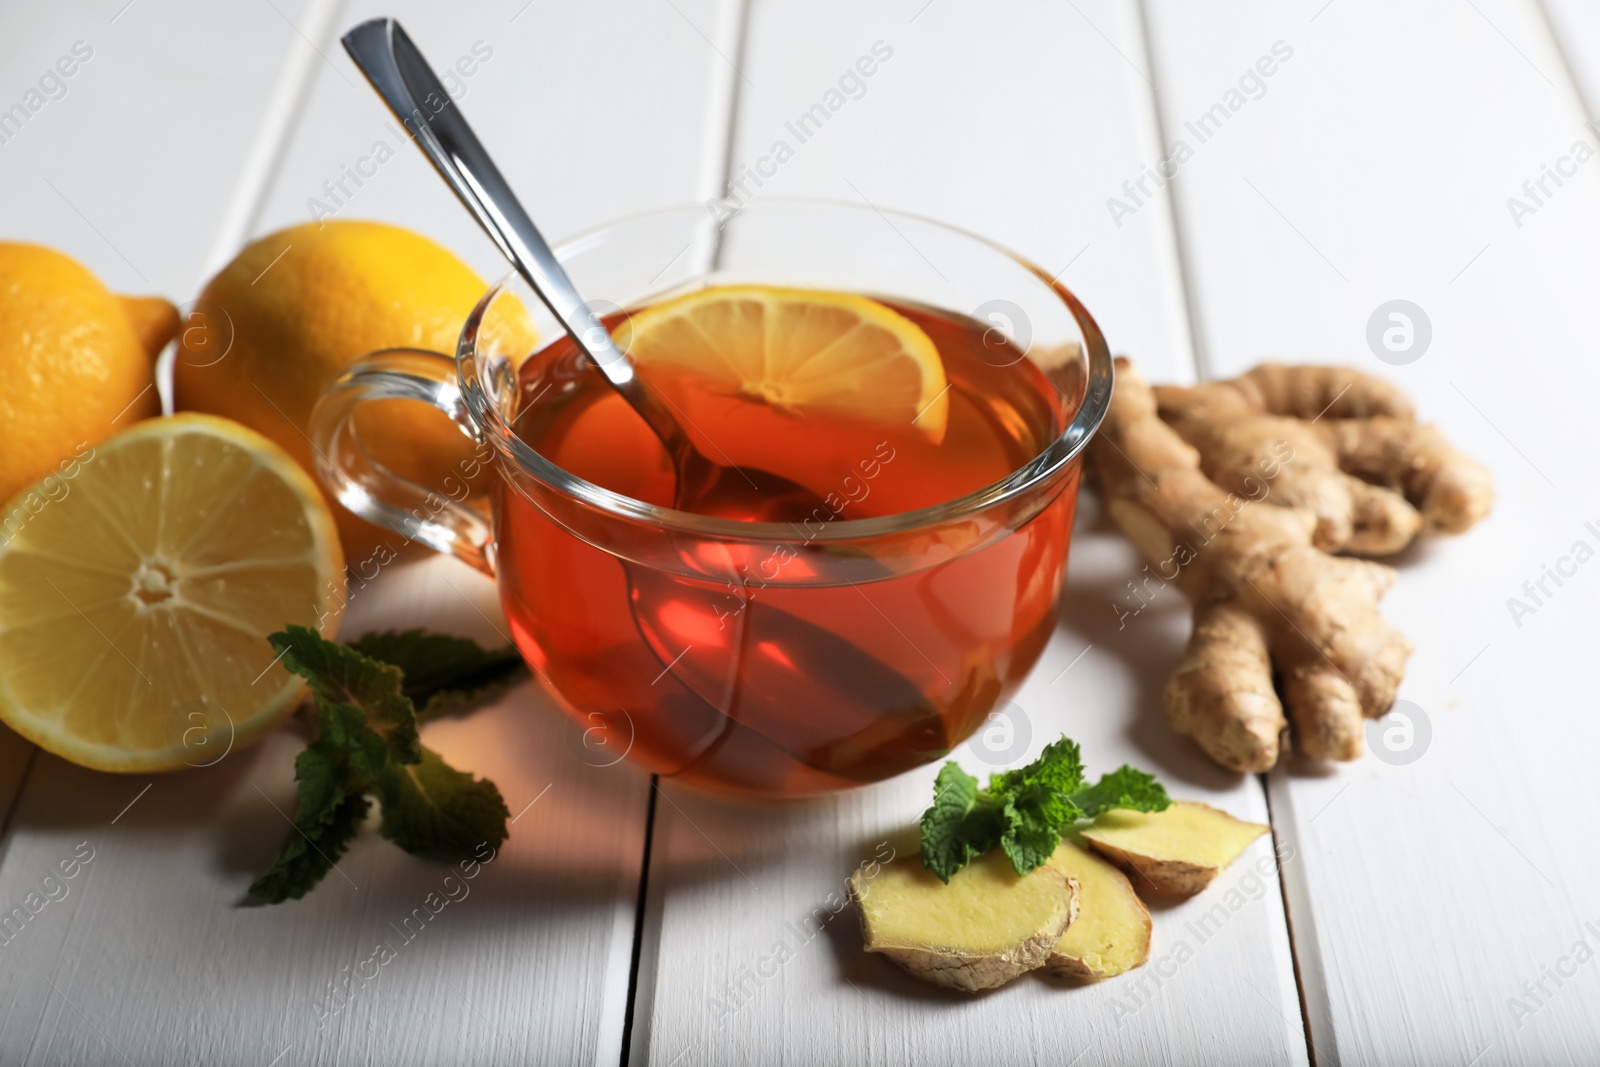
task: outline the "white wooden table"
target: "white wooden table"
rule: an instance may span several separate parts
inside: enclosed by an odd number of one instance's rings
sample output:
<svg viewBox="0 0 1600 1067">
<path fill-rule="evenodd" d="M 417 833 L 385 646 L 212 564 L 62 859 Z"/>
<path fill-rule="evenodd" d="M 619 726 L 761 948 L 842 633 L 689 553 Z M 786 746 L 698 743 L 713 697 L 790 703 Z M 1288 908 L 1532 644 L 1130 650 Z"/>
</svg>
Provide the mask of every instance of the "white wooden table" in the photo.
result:
<svg viewBox="0 0 1600 1067">
<path fill-rule="evenodd" d="M 1176 794 L 1208 800 L 1275 828 L 1221 882 L 1246 893 L 1220 926 L 1194 923 L 1219 892 L 1157 914 L 1152 964 L 1134 975 L 1080 990 L 1027 979 L 978 999 L 933 993 L 863 953 L 848 910 L 808 938 L 796 932 L 859 860 L 896 840 L 927 799 L 932 770 L 813 803 L 763 810 L 725 806 L 621 766 L 592 767 L 565 721 L 531 684 L 466 720 L 430 725 L 428 743 L 498 782 L 517 818 L 508 843 L 463 899 L 349 997 L 346 977 L 442 875 L 370 834 L 306 901 L 273 908 L 240 906 L 246 886 L 280 841 L 300 737 L 288 730 L 209 769 L 149 779 L 97 776 L 0 736 L 0 909 L 17 904 L 60 859 L 93 850 L 70 890 L 0 949 L 0 1064 L 599 1063 L 1160 1063 L 1535 1064 L 1600 1062 L 1600 961 L 1600 876 L 1594 659 L 1600 640 L 1600 565 L 1581 568 L 1519 620 L 1506 604 L 1581 540 L 1600 547 L 1593 403 L 1599 392 L 1600 160 L 1572 163 L 1575 142 L 1600 147 L 1600 10 L 1589 0 L 1298 0 L 1294 2 L 849 0 L 508 0 L 457 6 L 401 0 L 102 0 L 50 5 L 11 1 L 0 32 L 0 111 L 16 103 L 76 41 L 93 50 L 65 88 L 0 142 L 0 235 L 62 247 L 121 290 L 188 298 L 249 236 L 309 218 L 307 200 L 384 134 L 383 113 L 336 43 L 341 30 L 376 13 L 398 15 L 437 64 L 488 47 L 462 103 L 546 228 L 560 234 L 635 211 L 714 196 L 879 40 L 893 57 L 759 193 L 870 199 L 981 231 L 1063 273 L 1113 342 L 1159 380 L 1228 375 L 1269 356 L 1352 363 L 1402 383 L 1429 417 L 1493 469 L 1501 497 L 1488 523 L 1465 537 L 1411 550 L 1384 610 L 1418 645 L 1401 694 L 1432 727 L 1421 758 L 1240 777 L 1220 773 L 1164 728 L 1158 693 L 1186 635 L 1186 611 L 1174 595 L 1119 632 L 1110 604 L 1136 564 L 1087 498 L 1081 511 L 1062 626 L 1018 701 L 1040 745 L 1066 730 L 1099 769 L 1127 760 L 1160 772 Z M 489 583 L 443 559 L 400 568 L 352 603 L 346 630 L 426 623 L 496 642 L 502 627 Z M 399 221 L 444 240 L 490 277 L 501 264 L 415 152 L 401 152 L 340 213 Z M 1396 298 L 1424 309 L 1432 342 L 1414 363 L 1385 367 L 1365 341 L 1370 316 Z M 1190 148 L 1171 182 L 1146 181 L 1180 140 Z M 756 974 L 781 940 L 794 956 L 771 977 Z M 1246 880 L 1277 848 L 1282 876 Z M 1531 197 L 1547 166 L 1568 173 Z"/>
</svg>

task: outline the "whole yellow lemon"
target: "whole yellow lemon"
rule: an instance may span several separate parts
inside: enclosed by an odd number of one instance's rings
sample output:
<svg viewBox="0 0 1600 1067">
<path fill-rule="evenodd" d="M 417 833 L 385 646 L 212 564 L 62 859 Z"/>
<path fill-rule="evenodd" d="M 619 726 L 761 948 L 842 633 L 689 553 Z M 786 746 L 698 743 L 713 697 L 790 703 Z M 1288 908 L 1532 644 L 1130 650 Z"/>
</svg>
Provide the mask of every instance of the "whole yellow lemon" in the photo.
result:
<svg viewBox="0 0 1600 1067">
<path fill-rule="evenodd" d="M 169 303 L 152 299 L 126 301 L 112 294 L 88 269 L 62 253 L 33 244 L 0 242 L 0 504 L 51 473 L 71 478 L 96 443 L 159 411 L 159 396 L 154 386 L 153 357 L 170 337 L 177 316 Z M 0 514 L 0 534 L 7 516 Z"/>
<path fill-rule="evenodd" d="M 421 235 L 393 225 L 367 221 L 327 221 L 283 229 L 252 242 L 206 285 L 180 338 L 174 373 L 175 408 L 225 415 L 272 439 L 316 477 L 307 424 L 319 395 L 352 363 L 378 349 L 410 346 L 452 355 L 465 318 L 488 286 L 450 251 Z M 387 401 L 374 406 L 357 424 L 363 445 L 387 467 L 436 488 L 456 469 L 471 469 L 472 444 L 442 415 L 415 402 Z M 404 539 L 354 516 L 329 496 L 348 564 L 356 568 L 401 546 Z"/>
</svg>

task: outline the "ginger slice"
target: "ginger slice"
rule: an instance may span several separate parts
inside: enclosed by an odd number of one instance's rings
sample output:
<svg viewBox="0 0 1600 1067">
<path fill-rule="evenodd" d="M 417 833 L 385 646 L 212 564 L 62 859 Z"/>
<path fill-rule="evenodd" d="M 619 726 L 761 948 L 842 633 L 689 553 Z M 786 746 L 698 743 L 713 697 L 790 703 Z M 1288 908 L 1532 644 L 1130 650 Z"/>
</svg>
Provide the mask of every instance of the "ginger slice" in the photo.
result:
<svg viewBox="0 0 1600 1067">
<path fill-rule="evenodd" d="M 947 885 L 922 867 L 917 857 L 903 857 L 879 868 L 874 878 L 859 868 L 850 881 L 851 893 L 859 905 L 866 951 L 883 953 L 913 976 L 930 984 L 972 992 L 992 988 L 1043 965 L 1078 913 L 1078 886 L 1071 877 L 1048 864 L 1018 878 L 1005 855 L 997 850 L 979 858 L 957 872 Z"/>
<path fill-rule="evenodd" d="M 1391 707 L 1412 646 L 1378 614 L 1377 602 L 1393 581 L 1394 571 L 1374 562 L 1330 555 L 1313 544 L 1319 518 L 1309 509 L 1277 506 L 1226 491 L 1203 474 L 1201 453 L 1158 415 L 1156 394 L 1126 359 L 1118 358 L 1116 387 L 1107 417 L 1090 447 L 1091 461 L 1110 514 L 1164 582 L 1174 582 L 1196 608 L 1196 624 L 1184 661 L 1164 695 L 1169 722 L 1225 767 L 1246 773 L 1268 770 L 1278 762 L 1287 706 L 1298 750 L 1317 759 L 1351 760 L 1363 752 L 1364 719 L 1382 716 Z M 1375 407 L 1370 388 L 1352 389 L 1365 405 Z M 1281 680 L 1282 703 L 1273 676 Z M 1319 400 L 1325 389 L 1306 394 Z"/>
<path fill-rule="evenodd" d="M 1079 914 L 1052 950 L 1045 967 L 1052 975 L 1076 979 L 1098 979 L 1110 977 L 1145 964 L 1149 955 L 1152 927 L 1150 913 L 1123 872 L 1088 849 L 1065 839 L 1046 863 L 1078 883 Z"/>
<path fill-rule="evenodd" d="M 1187 896 L 1200 892 L 1252 842 L 1270 829 L 1266 825 L 1247 822 L 1200 802 L 1174 801 L 1165 811 L 1149 813 L 1118 809 L 1103 813 L 1080 836 L 1094 849 L 1131 874 L 1135 883 L 1161 892 Z"/>
</svg>

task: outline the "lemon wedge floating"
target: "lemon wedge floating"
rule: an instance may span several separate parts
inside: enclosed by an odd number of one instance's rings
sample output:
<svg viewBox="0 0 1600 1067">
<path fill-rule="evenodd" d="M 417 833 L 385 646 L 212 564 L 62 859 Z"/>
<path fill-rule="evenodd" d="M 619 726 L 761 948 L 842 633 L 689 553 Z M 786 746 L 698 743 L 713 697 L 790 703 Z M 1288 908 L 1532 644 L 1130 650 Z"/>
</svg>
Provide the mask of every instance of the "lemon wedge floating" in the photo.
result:
<svg viewBox="0 0 1600 1067">
<path fill-rule="evenodd" d="M 630 317 L 628 355 L 641 365 L 673 365 L 691 371 L 711 389 L 756 398 L 792 413 L 817 412 L 883 422 L 913 424 L 935 444 L 943 439 L 948 417 L 947 381 L 939 352 L 927 334 L 909 319 L 885 305 L 862 296 L 830 291 L 742 285 L 710 287 L 646 308 Z"/>
<path fill-rule="evenodd" d="M 0 515 L 0 719 L 36 744 L 77 764 L 106 771 L 145 772 L 208 765 L 278 725 L 299 704 L 305 684 L 274 661 L 267 636 L 291 622 L 334 631 L 344 603 L 343 560 L 333 519 L 317 487 L 288 454 L 252 430 L 218 417 L 190 414 L 149 420 L 95 446 L 72 471 L 24 491 Z"/>
</svg>

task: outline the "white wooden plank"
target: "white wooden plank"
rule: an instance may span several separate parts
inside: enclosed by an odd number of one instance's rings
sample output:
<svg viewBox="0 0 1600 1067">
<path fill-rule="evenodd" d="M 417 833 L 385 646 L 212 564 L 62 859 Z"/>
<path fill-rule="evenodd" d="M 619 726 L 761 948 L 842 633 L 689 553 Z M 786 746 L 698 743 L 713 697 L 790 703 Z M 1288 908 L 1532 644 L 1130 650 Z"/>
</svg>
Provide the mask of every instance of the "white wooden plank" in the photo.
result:
<svg viewBox="0 0 1600 1067">
<path fill-rule="evenodd" d="M 184 5 L 168 0 L 97 0 L 73 5 L 18 5 L 8 10 L 0 46 L 0 69 L 6 72 L 1 108 L 24 102 L 48 74 L 58 76 L 39 93 L 43 103 L 20 125 L 0 125 L 0 169 L 7 193 L 0 207 L 0 230 L 8 240 L 28 240 L 56 247 L 91 266 L 112 289 L 130 293 L 159 293 L 181 302 L 197 292 L 216 231 L 228 210 L 233 189 L 244 178 L 250 147 L 291 48 L 299 40 L 289 20 L 329 5 L 321 0 L 282 0 L 260 5 Z M 61 78 L 55 65 L 64 55 L 73 59 L 71 77 Z M 90 57 L 79 62 L 71 50 L 78 43 Z"/>
<path fill-rule="evenodd" d="M 1142 972 L 1085 989 L 1028 978 L 979 999 L 929 990 L 862 950 L 853 909 L 831 913 L 850 871 L 884 847 L 914 848 L 905 835 L 932 795 L 933 767 L 879 785 L 806 803 L 744 810 L 665 785 L 657 803 L 632 1062 L 672 1063 L 1305 1062 L 1306 1048 L 1271 843 L 1262 840 L 1219 886 L 1254 891 L 1216 934 L 1199 936 L 1198 915 L 1220 899 L 1214 894 L 1157 913 L 1153 962 Z M 756 194 L 855 197 L 933 215 L 991 235 L 1057 270 L 1091 246 L 1065 274 L 1119 345 L 1139 353 L 1164 378 L 1189 379 L 1193 371 L 1167 217 L 1159 197 L 1116 228 L 1103 200 L 1157 151 L 1138 14 L 1128 4 L 1012 5 L 1004 13 L 936 3 L 870 12 L 842 5 L 752 9 L 734 162 L 753 160 L 880 38 L 895 49 L 862 96 L 843 109 Z M 1095 772 L 1128 761 L 1160 772 L 1175 791 L 1266 821 L 1265 797 L 1257 781 L 1220 773 L 1171 735 L 1161 720 L 1159 688 L 1186 635 L 1187 610 L 1175 595 L 1119 631 L 1112 603 L 1137 565 L 1131 548 L 1107 530 L 1087 496 L 1081 509 L 1062 625 L 1017 703 L 1030 722 L 1034 740 L 1022 762 L 1063 731 L 1080 740 Z M 1248 881 L 1248 865 L 1266 858 L 1268 878 Z M 823 933 L 807 937 L 806 922 L 821 906 Z M 955 754 L 972 770 L 982 766 L 964 747 Z"/>
<path fill-rule="evenodd" d="M 1204 347 L 1221 375 L 1268 357 L 1347 362 L 1387 375 L 1413 393 L 1423 414 L 1494 470 L 1500 499 L 1494 515 L 1470 535 L 1408 552 L 1384 611 L 1418 646 L 1400 694 L 1431 721 L 1432 744 L 1409 766 L 1369 758 L 1331 771 L 1281 768 L 1271 783 L 1278 828 L 1302 859 L 1289 870 L 1291 911 L 1319 1062 L 1346 1064 L 1587 1062 L 1600 1046 L 1600 970 L 1571 956 L 1600 911 L 1600 868 L 1591 849 L 1563 847 L 1592 837 L 1596 728 L 1585 671 L 1600 633 L 1596 575 L 1585 569 L 1546 590 L 1534 614 L 1515 620 L 1507 604 L 1584 539 L 1595 548 L 1590 399 L 1600 382 L 1591 351 L 1593 295 L 1600 280 L 1591 238 L 1600 222 L 1600 164 L 1590 161 L 1542 194 L 1519 223 L 1507 204 L 1584 139 L 1595 144 L 1537 7 L 1509 0 L 1395 5 L 1339 0 L 1330 5 L 1149 6 L 1166 129 L 1174 131 L 1215 104 L 1277 40 L 1293 48 L 1263 97 L 1239 108 L 1182 169 L 1174 186 Z M 1364 340 L 1374 309 L 1397 297 L 1419 304 L 1432 322 L 1432 346 L 1406 366 L 1385 366 Z"/>
<path fill-rule="evenodd" d="M 884 1064 L 1002 1062 L 1164 1063 L 1236 1058 L 1240 1062 L 1305 1062 L 1306 1052 L 1270 840 L 1262 839 L 1205 897 L 1155 910 L 1152 961 L 1145 969 L 1086 988 L 1027 977 L 981 998 L 932 990 L 909 979 L 881 958 L 864 954 L 853 907 L 834 912 L 848 874 L 866 859 L 915 850 L 914 820 L 932 797 L 932 768 L 834 798 L 744 811 L 666 785 L 658 802 L 633 1063 L 862 1062 Z M 1157 722 L 1160 666 L 1174 655 L 1183 630 L 1152 618 L 1143 634 L 1110 636 L 1074 666 L 1085 636 L 1069 629 L 1053 642 L 1033 679 L 1016 698 L 1036 733 L 1029 755 L 1063 730 L 1081 741 L 1096 773 L 1125 758 L 1159 771 L 1178 795 L 1207 800 L 1254 819 L 1266 818 L 1257 785 L 1207 773 Z M 1118 544 L 1080 544 L 1124 557 L 1081 569 L 1103 574 L 1135 564 Z M 1104 595 L 1080 590 L 1067 610 L 1091 616 L 1105 610 Z M 1222 899 L 1238 901 L 1224 924 L 1206 925 L 1203 914 Z M 971 770 L 986 769 L 964 747 L 954 754 Z M 817 908 L 825 922 L 815 936 Z"/>
<path fill-rule="evenodd" d="M 1562 77 L 1569 78 L 1591 119 L 1600 111 L 1600 36 L 1600 9 L 1581 0 L 1541 0 L 1540 9 L 1546 18 L 1547 30 L 1554 39 L 1554 45 L 1563 62 L 1561 69 L 1550 69 L 1545 72 L 1559 84 Z"/>
<path fill-rule="evenodd" d="M 470 898 L 440 914 L 438 935 L 403 944 L 395 928 L 449 872 L 411 859 L 369 832 L 310 898 L 277 908 L 238 908 L 245 887 L 281 841 L 292 796 L 292 759 L 304 740 L 285 731 L 211 769 L 161 777 L 142 795 L 140 782 L 91 774 L 42 755 L 15 808 L 0 869 L 0 899 L 15 904 L 82 840 L 96 851 L 65 897 L 38 915 L 10 945 L 0 980 L 0 1048 L 6 1061 L 89 1062 L 127 1057 L 134 1062 L 616 1062 L 622 1041 L 648 778 L 629 766 L 590 767 L 571 727 L 548 700 L 526 685 L 477 715 L 427 726 L 424 739 L 450 759 L 496 780 L 514 812 L 531 803 L 499 855 L 472 885 Z M 445 12 L 430 4 L 349 5 L 324 23 L 332 32 L 378 13 L 399 15 L 430 57 L 443 65 L 480 42 L 494 52 L 468 81 L 464 107 L 552 235 L 658 203 L 690 201 L 707 195 L 700 164 L 725 126 L 727 89 L 706 39 L 729 7 L 710 0 L 648 7 L 616 4 L 559 7 L 518 1 Z M 305 220 L 306 201 L 381 135 L 383 111 L 330 36 L 316 36 L 314 64 L 279 57 L 253 83 L 254 95 L 229 94 L 226 78 L 186 87 L 249 134 L 226 146 L 232 160 L 272 171 L 218 176 L 213 212 L 194 240 L 182 284 L 191 286 L 208 254 L 235 235 Z M 451 560 L 394 567 L 352 601 L 346 629 L 415 625 L 503 640 L 492 586 Z M 456 247 L 488 277 L 504 269 L 415 151 L 402 149 L 342 214 L 402 222 Z M 329 995 L 385 938 L 398 955 L 341 1010 L 329 1012 Z M 294 84 L 272 86 L 278 73 L 312 79 L 301 117 L 278 158 L 273 120 L 299 96 Z M 229 57 L 254 23 L 218 19 L 194 51 Z M 143 199 L 143 220 L 180 211 L 186 187 L 167 185 Z M 114 129 L 119 109 L 102 102 L 75 135 Z M 147 140 L 140 165 L 171 164 L 166 145 Z M 137 99 L 149 78 L 128 74 L 121 99 Z"/>
</svg>

